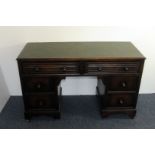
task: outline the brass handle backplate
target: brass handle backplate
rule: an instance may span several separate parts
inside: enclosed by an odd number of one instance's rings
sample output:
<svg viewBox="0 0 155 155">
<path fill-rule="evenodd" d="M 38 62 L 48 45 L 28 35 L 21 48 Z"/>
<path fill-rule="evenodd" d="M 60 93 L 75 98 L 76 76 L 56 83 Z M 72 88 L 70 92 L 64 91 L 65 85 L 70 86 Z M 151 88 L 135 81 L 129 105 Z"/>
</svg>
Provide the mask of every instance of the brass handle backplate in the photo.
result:
<svg viewBox="0 0 155 155">
<path fill-rule="evenodd" d="M 127 71 L 130 69 L 128 67 L 124 67 L 124 70 Z"/>
<path fill-rule="evenodd" d="M 126 82 L 122 82 L 121 85 L 123 88 L 126 88 L 127 85 Z"/>
<path fill-rule="evenodd" d="M 36 72 L 40 71 L 40 68 L 39 67 L 35 67 L 33 70 Z"/>
<path fill-rule="evenodd" d="M 120 99 L 119 102 L 122 106 L 124 104 L 124 100 L 122 99 Z"/>
</svg>

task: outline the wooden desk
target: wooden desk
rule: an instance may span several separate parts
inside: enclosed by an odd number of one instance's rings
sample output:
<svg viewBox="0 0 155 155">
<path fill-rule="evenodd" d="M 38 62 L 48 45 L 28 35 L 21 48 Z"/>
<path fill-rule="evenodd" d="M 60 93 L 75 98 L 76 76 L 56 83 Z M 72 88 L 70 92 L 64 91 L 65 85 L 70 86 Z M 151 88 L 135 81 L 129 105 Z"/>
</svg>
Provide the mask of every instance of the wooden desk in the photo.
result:
<svg viewBox="0 0 155 155">
<path fill-rule="evenodd" d="M 60 114 L 61 104 L 59 100 L 59 94 L 61 94 L 61 90 L 58 86 L 61 80 L 68 76 L 97 76 L 98 79 L 97 90 L 101 103 L 101 113 L 103 117 L 113 113 L 127 113 L 132 119 L 136 113 L 136 106 L 140 84 L 143 68 L 145 57 L 129 42 L 43 42 L 41 43 L 27 43 L 21 53 L 17 58 L 21 82 L 23 96 L 25 108 L 25 118 L 30 119 L 32 115 L 45 114 L 51 115 L 56 118 L 60 118 Z"/>
</svg>

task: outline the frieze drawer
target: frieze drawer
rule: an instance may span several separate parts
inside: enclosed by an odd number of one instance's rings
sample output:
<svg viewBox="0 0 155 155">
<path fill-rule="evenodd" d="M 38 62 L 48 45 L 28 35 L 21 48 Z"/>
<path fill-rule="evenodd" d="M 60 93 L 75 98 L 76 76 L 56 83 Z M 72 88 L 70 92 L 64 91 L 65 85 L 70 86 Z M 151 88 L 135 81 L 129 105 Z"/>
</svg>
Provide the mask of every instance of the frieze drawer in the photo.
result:
<svg viewBox="0 0 155 155">
<path fill-rule="evenodd" d="M 101 62 L 103 63 L 88 63 L 88 72 L 91 73 L 99 73 L 97 74 L 101 73 L 99 74 L 106 73 L 135 73 L 139 72 L 139 70 L 140 64 L 137 62 L 107 62 L 109 63 L 105 62 Z"/>
<path fill-rule="evenodd" d="M 31 63 L 26 62 L 28 63 L 22 63 L 22 70 L 24 74 L 77 74 L 79 71 L 79 67 L 77 63 L 46 63 L 48 62 L 42 63 L 43 62 L 37 63 L 38 62 L 34 63 L 29 62 Z"/>
</svg>

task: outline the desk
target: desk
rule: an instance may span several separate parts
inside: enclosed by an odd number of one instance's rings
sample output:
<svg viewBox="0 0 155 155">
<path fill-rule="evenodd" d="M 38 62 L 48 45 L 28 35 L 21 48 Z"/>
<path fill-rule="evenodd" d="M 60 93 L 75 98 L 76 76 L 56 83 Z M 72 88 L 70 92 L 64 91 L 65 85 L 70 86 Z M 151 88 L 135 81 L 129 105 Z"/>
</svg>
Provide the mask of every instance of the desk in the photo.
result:
<svg viewBox="0 0 155 155">
<path fill-rule="evenodd" d="M 62 79 L 68 76 L 96 76 L 98 80 L 97 87 L 97 93 L 100 100 L 100 104 L 101 116 L 105 117 L 110 114 L 117 113 L 124 113 L 128 114 L 132 118 L 134 118 L 136 111 L 136 106 L 139 90 L 145 57 L 141 54 L 133 44 L 129 42 L 42 42 L 38 43 L 27 43 L 17 59 L 22 89 L 24 103 L 25 109 L 25 119 L 31 119 L 32 115 L 40 115 L 44 114 L 51 115 L 56 118 L 60 118 L 61 110 L 61 104 L 59 95 L 61 94 L 61 89 L 62 88 L 58 87 Z"/>
</svg>

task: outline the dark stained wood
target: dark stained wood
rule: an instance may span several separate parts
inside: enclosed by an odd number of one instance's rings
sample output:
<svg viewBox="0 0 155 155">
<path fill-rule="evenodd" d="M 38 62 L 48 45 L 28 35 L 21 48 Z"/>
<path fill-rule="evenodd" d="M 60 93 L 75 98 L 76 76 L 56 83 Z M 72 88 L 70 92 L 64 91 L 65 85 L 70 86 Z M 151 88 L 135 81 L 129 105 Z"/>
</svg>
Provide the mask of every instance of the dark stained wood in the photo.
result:
<svg viewBox="0 0 155 155">
<path fill-rule="evenodd" d="M 25 96 L 26 101 L 28 104 L 28 106 L 31 110 L 31 108 L 34 109 L 54 109 L 58 108 L 58 100 L 56 95 L 52 94 L 47 94 L 49 95 L 45 94 L 32 94 L 34 95 L 29 95 Z"/>
<path fill-rule="evenodd" d="M 136 91 L 138 87 L 138 83 L 140 76 L 126 75 L 122 76 L 109 76 L 105 78 L 107 82 L 106 81 L 106 85 L 109 91 Z"/>
<path fill-rule="evenodd" d="M 123 114 L 127 114 L 132 120 L 135 116 L 137 111 L 135 110 L 137 109 L 132 108 L 128 109 L 130 108 L 124 108 L 123 110 L 118 108 L 119 109 L 116 108 L 114 109 L 102 109 L 101 111 L 101 115 L 104 119 L 105 118 L 112 114 L 121 114 L 119 113 Z"/>
<path fill-rule="evenodd" d="M 133 107 L 135 104 L 135 94 L 131 94 L 127 93 L 128 94 L 121 93 L 123 94 L 109 94 L 107 95 L 105 100 L 106 102 L 104 105 L 109 108 L 110 107 L 121 107 L 119 108 L 124 107 Z"/>
<path fill-rule="evenodd" d="M 47 92 L 51 91 L 52 85 L 52 83 L 50 83 L 50 79 L 47 77 L 25 77 L 24 80 L 24 84 L 23 86 L 25 90 L 25 92 Z"/>
<path fill-rule="evenodd" d="M 105 117 L 111 114 L 119 113 L 123 113 L 128 114 L 130 118 L 134 117 L 136 113 L 136 107 L 139 90 L 145 57 L 129 42 L 61 42 L 57 43 L 53 42 L 54 43 L 28 43 L 24 48 L 18 58 L 17 58 L 21 83 L 24 102 L 25 110 L 25 119 L 30 119 L 34 115 L 39 115 L 44 114 L 53 116 L 55 118 L 60 118 L 61 112 L 61 104 L 59 95 L 62 93 L 62 89 L 58 87 L 61 80 L 68 76 L 97 76 L 98 80 L 97 88 L 97 92 L 100 99 L 101 105 L 101 115 Z"/>
</svg>

